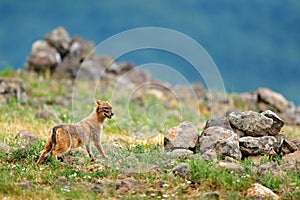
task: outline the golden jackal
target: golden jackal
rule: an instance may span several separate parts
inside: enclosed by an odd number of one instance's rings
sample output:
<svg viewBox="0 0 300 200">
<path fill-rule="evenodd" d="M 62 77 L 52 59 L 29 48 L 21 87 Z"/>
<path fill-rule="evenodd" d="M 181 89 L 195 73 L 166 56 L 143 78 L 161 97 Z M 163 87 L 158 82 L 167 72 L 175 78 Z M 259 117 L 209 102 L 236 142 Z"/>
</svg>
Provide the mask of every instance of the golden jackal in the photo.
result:
<svg viewBox="0 0 300 200">
<path fill-rule="evenodd" d="M 52 128 L 44 149 L 41 154 L 37 162 L 39 164 L 40 164 L 46 153 L 52 152 L 53 157 L 57 162 L 57 154 L 63 153 L 68 151 L 73 148 L 76 148 L 82 145 L 84 145 L 90 157 L 94 160 L 95 158 L 91 150 L 91 142 L 93 142 L 99 152 L 104 158 L 106 157 L 101 144 L 101 134 L 104 122 L 106 118 L 111 118 L 114 114 L 112 111 L 112 107 L 110 104 L 110 100 L 106 101 L 97 100 L 95 99 L 96 106 L 94 110 L 90 115 L 79 122 L 75 124 L 66 124 L 58 125 Z M 55 149 L 56 144 L 57 148 Z"/>
</svg>

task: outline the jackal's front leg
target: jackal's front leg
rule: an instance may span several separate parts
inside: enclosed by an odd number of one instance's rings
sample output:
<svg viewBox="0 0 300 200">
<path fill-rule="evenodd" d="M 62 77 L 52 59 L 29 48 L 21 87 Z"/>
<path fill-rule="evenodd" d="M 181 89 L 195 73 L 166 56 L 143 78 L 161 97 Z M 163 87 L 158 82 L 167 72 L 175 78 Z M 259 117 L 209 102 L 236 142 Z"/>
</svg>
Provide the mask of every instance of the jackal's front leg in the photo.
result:
<svg viewBox="0 0 300 200">
<path fill-rule="evenodd" d="M 106 155 L 105 154 L 102 146 L 101 143 L 100 135 L 95 135 L 93 139 L 94 139 L 94 144 L 100 154 L 101 154 L 103 158 L 106 158 Z"/>
<path fill-rule="evenodd" d="M 89 141 L 89 143 L 85 145 L 87 151 L 90 158 L 91 158 L 94 162 L 95 158 L 91 150 L 91 144 Z"/>
</svg>

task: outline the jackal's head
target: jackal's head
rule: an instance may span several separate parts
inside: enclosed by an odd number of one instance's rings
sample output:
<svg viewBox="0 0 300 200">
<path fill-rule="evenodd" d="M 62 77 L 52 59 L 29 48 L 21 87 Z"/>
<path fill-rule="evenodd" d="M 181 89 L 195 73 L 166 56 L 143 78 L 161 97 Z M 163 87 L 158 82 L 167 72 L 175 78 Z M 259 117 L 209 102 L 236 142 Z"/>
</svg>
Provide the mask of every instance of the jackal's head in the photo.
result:
<svg viewBox="0 0 300 200">
<path fill-rule="evenodd" d="M 112 110 L 112 107 L 110 103 L 110 100 L 104 101 L 99 100 L 95 99 L 96 107 L 96 111 L 98 115 L 98 116 L 102 118 L 102 117 L 111 119 L 114 114 Z"/>
</svg>

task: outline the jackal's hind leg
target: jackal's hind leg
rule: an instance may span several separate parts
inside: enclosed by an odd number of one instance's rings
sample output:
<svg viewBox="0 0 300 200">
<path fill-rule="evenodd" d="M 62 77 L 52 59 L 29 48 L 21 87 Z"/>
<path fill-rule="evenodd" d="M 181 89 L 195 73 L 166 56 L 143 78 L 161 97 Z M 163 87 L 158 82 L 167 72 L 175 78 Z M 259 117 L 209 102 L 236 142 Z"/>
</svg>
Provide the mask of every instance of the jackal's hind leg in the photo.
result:
<svg viewBox="0 0 300 200">
<path fill-rule="evenodd" d="M 53 145 L 51 137 L 50 136 L 47 140 L 46 144 L 37 162 L 35 163 L 40 164 L 42 160 L 45 156 L 46 154 L 52 151 Z"/>
</svg>

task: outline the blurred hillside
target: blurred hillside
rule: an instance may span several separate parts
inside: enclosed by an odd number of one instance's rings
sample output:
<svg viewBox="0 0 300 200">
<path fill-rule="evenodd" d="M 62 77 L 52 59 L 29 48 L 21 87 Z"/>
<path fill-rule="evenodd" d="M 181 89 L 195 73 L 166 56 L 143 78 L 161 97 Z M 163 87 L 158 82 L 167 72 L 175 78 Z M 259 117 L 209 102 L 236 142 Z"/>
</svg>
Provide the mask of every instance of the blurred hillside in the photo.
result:
<svg viewBox="0 0 300 200">
<path fill-rule="evenodd" d="M 300 59 L 299 55 L 300 51 L 300 2 L 291 0 L 283 1 L 266 1 L 254 0 L 250 2 L 240 1 L 199 1 L 195 0 L 176 2 L 170 0 L 162 1 L 155 0 L 150 2 L 133 0 L 125 1 L 31 1 L 1 0 L 0 5 L 0 69 L 10 65 L 14 68 L 22 68 L 30 51 L 32 42 L 39 39 L 55 27 L 60 26 L 66 27 L 71 35 L 79 34 L 83 37 L 93 41 L 97 44 L 115 34 L 132 28 L 148 26 L 156 26 L 174 29 L 190 36 L 202 45 L 212 57 L 221 72 L 227 90 L 238 92 L 255 90 L 259 87 L 268 87 L 283 94 L 289 99 L 300 105 L 299 87 L 300 83 Z M 156 62 L 172 66 L 187 77 L 191 81 L 196 81 L 200 78 L 190 71 L 191 67 L 186 67 L 187 63 L 173 55 L 157 51 L 148 51 L 134 52 L 122 58 L 138 65 L 150 62 Z"/>
</svg>

